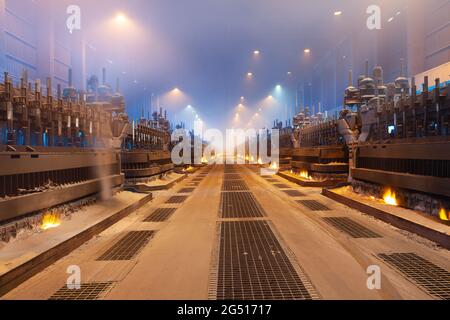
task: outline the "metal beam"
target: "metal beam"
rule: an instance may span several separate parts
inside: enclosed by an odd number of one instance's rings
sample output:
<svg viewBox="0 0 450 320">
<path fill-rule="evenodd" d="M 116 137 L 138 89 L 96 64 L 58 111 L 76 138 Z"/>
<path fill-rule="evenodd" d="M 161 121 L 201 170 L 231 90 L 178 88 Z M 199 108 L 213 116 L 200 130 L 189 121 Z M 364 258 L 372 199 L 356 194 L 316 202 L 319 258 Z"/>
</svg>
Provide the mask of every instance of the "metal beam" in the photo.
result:
<svg viewBox="0 0 450 320">
<path fill-rule="evenodd" d="M 417 191 L 432 194 L 450 197 L 450 178 L 439 178 L 427 176 L 423 176 L 389 172 L 366 169 L 352 168 L 352 175 L 354 179 L 375 183 L 382 185 Z"/>
<path fill-rule="evenodd" d="M 101 179 L 97 179 L 82 183 L 72 185 L 60 189 L 11 198 L 0 202 L 0 222 L 16 218 L 29 213 L 46 209 L 94 194 L 101 192 L 103 184 L 112 187 L 110 188 L 121 185 L 124 180 L 124 175 L 114 175 Z"/>
</svg>

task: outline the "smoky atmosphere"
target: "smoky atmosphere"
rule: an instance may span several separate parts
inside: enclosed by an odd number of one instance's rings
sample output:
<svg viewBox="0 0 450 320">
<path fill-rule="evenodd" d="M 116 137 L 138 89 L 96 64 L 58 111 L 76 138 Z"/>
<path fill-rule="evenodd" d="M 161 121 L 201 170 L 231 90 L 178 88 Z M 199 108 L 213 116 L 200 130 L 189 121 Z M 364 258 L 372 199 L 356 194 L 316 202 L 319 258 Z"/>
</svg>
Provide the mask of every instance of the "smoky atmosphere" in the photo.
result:
<svg viewBox="0 0 450 320">
<path fill-rule="evenodd" d="M 450 0 L 0 0 L 0 305 L 19 300 L 44 300 L 51 305 L 57 300 L 142 300 L 171 319 L 256 317 L 277 318 L 305 307 L 319 313 L 352 306 L 364 307 L 367 301 L 416 301 L 408 311 L 421 307 L 435 311 L 439 300 L 450 300 Z M 350 300 L 352 304 L 338 303 L 327 309 L 327 302 Z"/>
</svg>

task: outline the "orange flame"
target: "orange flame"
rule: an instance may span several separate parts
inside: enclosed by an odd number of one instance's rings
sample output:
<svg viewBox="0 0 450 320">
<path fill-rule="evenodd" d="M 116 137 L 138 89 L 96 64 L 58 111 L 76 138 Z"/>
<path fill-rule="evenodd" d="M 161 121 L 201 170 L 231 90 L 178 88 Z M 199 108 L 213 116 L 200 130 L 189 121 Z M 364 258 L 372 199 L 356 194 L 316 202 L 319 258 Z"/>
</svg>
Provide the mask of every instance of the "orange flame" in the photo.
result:
<svg viewBox="0 0 450 320">
<path fill-rule="evenodd" d="M 181 170 L 183 171 L 181 172 L 189 172 L 193 170 L 193 168 L 194 167 L 190 166 Z"/>
<path fill-rule="evenodd" d="M 383 197 L 384 202 L 389 205 L 396 206 L 398 206 L 399 205 L 397 200 L 395 192 L 394 193 L 391 189 L 387 189 Z"/>
<path fill-rule="evenodd" d="M 444 208 L 442 208 L 439 213 L 439 216 L 442 221 L 449 221 L 450 213 L 448 215 L 447 212 Z"/>
<path fill-rule="evenodd" d="M 304 170 L 300 172 L 299 175 L 302 178 L 308 180 L 312 180 L 314 179 L 310 176 L 308 171 Z"/>
<path fill-rule="evenodd" d="M 58 213 L 47 213 L 43 215 L 40 227 L 43 230 L 47 230 L 53 228 L 59 227 L 61 225 L 61 221 L 60 216 Z"/>
<path fill-rule="evenodd" d="M 276 162 L 273 162 L 270 167 L 270 169 L 277 170 L 278 170 L 278 166 Z"/>
</svg>

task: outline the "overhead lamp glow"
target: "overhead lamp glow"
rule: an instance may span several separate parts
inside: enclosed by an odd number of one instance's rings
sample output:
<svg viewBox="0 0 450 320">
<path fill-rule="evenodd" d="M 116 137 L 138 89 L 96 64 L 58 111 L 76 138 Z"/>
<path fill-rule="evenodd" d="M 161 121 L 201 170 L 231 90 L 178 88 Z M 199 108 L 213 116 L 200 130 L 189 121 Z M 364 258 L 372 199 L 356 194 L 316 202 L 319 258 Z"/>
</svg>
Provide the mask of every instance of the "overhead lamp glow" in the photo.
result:
<svg viewBox="0 0 450 320">
<path fill-rule="evenodd" d="M 304 51 L 304 53 L 309 53 L 312 51 L 308 48 L 305 48 Z"/>
<path fill-rule="evenodd" d="M 335 11 L 334 14 L 335 16 L 339 16 L 343 14 L 343 12 L 341 11 Z"/>
<path fill-rule="evenodd" d="M 276 87 L 276 91 L 277 89 L 278 91 L 282 89 L 282 86 L 278 84 Z"/>
<path fill-rule="evenodd" d="M 258 50 L 254 50 L 253 54 L 256 55 L 260 55 L 260 51 Z"/>
<path fill-rule="evenodd" d="M 118 24 L 123 24 L 127 21 L 127 17 L 122 13 L 118 13 L 115 18 L 115 22 Z"/>
<path fill-rule="evenodd" d="M 247 78 L 248 76 L 249 78 L 253 76 L 253 73 L 252 72 L 248 72 L 247 74 Z"/>
</svg>

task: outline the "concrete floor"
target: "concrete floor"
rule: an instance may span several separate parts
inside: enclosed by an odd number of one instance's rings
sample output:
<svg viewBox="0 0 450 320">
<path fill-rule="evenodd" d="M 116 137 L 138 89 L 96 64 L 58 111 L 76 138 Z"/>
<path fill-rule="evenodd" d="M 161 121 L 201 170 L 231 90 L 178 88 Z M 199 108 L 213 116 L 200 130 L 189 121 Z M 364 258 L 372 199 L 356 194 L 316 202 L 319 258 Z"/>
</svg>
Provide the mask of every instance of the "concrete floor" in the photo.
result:
<svg viewBox="0 0 450 320">
<path fill-rule="evenodd" d="M 33 277 L 6 295 L 2 299 L 47 299 L 67 282 L 67 266 L 76 265 L 80 267 L 82 282 L 114 281 L 114 287 L 102 298 L 107 299 L 207 299 L 210 285 L 211 257 L 217 243 L 217 227 L 221 188 L 223 179 L 223 166 L 214 166 L 209 174 L 184 203 L 175 205 L 164 204 L 166 200 L 188 185 L 193 178 L 187 179 L 170 190 L 154 193 L 154 200 L 42 272 Z M 450 255 L 448 251 L 440 248 L 428 241 L 396 229 L 386 224 L 336 203 L 320 194 L 320 189 L 302 188 L 279 177 L 273 178 L 307 195 L 301 199 L 318 200 L 332 209 L 325 212 L 312 212 L 295 202 L 296 198 L 290 197 L 243 165 L 237 169 L 267 214 L 281 243 L 290 251 L 322 299 L 434 299 L 430 295 L 412 283 L 377 257 L 381 253 L 408 252 L 415 253 L 446 269 L 450 270 Z M 136 230 L 157 230 L 156 235 L 132 261 L 95 261 L 99 256 L 127 232 Z M 384 237 L 375 239 L 355 239 L 325 223 L 321 217 L 349 217 Z M 161 223 L 142 222 L 155 208 L 175 207 L 179 208 L 168 221 Z M 366 270 L 369 265 L 379 265 L 382 271 L 381 290 L 369 290 L 366 284 L 368 276 Z M 202 169 L 192 177 L 201 174 Z"/>
</svg>

